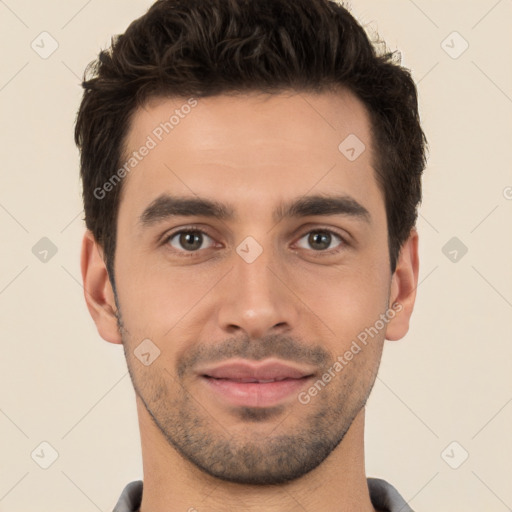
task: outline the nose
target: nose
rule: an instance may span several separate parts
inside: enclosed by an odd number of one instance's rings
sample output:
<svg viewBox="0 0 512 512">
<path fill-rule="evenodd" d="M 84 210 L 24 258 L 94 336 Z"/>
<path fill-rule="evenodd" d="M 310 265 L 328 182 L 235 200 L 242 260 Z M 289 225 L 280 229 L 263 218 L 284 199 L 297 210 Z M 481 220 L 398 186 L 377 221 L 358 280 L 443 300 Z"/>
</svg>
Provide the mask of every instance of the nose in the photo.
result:
<svg viewBox="0 0 512 512">
<path fill-rule="evenodd" d="M 264 250 L 254 261 L 248 262 L 237 253 L 233 255 L 233 267 L 223 284 L 219 297 L 220 305 L 218 312 L 219 327 L 227 334 L 233 334 L 241 330 L 252 338 L 259 338 L 278 331 L 286 332 L 296 327 L 299 316 L 300 302 L 291 290 L 292 286 L 283 265 L 279 264 L 276 257 L 271 257 L 271 250 Z"/>
</svg>

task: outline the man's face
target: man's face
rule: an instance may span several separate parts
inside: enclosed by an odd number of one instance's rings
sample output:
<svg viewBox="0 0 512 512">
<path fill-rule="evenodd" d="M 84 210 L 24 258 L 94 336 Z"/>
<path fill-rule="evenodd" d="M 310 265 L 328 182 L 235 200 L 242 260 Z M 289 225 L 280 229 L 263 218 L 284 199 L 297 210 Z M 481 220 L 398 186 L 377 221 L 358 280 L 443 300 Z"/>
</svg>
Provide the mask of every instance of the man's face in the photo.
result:
<svg viewBox="0 0 512 512">
<path fill-rule="evenodd" d="M 186 100 L 154 99 L 135 114 L 127 140 L 128 154 L 153 140 L 155 144 L 126 177 L 119 211 L 115 265 L 117 299 L 127 364 L 137 394 L 165 439 L 185 458 L 208 474 L 230 481 L 256 484 L 277 483 L 297 478 L 319 465 L 336 447 L 364 405 L 376 376 L 387 327 L 376 329 L 376 323 L 390 306 L 390 276 L 385 205 L 373 171 L 369 117 L 361 103 L 349 94 L 281 94 L 267 97 L 251 95 L 199 99 L 193 108 L 182 108 Z M 282 382 L 236 382 L 237 368 L 224 379 L 207 376 L 227 361 L 247 362 L 254 367 L 277 360 L 295 368 L 304 378 L 288 378 Z M 220 218 L 196 209 L 194 215 L 172 215 L 166 196 L 214 201 L 233 214 Z M 301 215 L 289 215 L 286 206 L 309 197 L 344 198 L 340 208 L 304 210 Z M 157 129 L 177 110 L 182 113 L 169 135 Z M 378 331 L 363 344 L 357 336 L 371 327 Z M 311 389 L 331 367 L 330 381 Z M 337 147 L 348 137 L 348 147 Z M 343 355 L 352 350 L 350 361 Z"/>
</svg>

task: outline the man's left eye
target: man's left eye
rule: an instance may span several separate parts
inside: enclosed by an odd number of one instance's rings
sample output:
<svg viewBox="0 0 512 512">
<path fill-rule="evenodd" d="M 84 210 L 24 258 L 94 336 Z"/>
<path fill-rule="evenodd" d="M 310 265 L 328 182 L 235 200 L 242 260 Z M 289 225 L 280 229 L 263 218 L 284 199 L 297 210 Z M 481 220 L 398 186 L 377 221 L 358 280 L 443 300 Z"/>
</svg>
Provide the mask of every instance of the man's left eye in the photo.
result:
<svg viewBox="0 0 512 512">
<path fill-rule="evenodd" d="M 310 249 L 311 248 L 316 251 L 324 251 L 327 249 L 329 249 L 334 238 L 339 240 L 342 244 L 345 243 L 344 239 L 339 235 L 329 230 L 314 230 L 307 233 L 300 240 L 306 239 L 306 243 L 310 245 Z M 308 247 L 298 245 L 302 248 L 308 249 Z"/>
</svg>

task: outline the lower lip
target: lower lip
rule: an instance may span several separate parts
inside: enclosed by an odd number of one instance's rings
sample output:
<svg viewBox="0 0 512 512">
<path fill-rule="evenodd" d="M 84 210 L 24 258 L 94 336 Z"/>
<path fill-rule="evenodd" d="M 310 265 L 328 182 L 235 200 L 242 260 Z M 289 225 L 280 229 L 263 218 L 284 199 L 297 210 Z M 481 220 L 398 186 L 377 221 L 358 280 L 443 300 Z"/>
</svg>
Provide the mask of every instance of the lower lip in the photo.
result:
<svg viewBox="0 0 512 512">
<path fill-rule="evenodd" d="M 306 377 L 299 379 L 288 379 L 265 383 L 244 383 L 231 380 L 208 377 L 203 376 L 202 380 L 208 385 L 209 389 L 233 405 L 253 407 L 267 407 L 275 405 L 291 395 L 296 394 L 310 381 L 311 377 Z"/>
</svg>

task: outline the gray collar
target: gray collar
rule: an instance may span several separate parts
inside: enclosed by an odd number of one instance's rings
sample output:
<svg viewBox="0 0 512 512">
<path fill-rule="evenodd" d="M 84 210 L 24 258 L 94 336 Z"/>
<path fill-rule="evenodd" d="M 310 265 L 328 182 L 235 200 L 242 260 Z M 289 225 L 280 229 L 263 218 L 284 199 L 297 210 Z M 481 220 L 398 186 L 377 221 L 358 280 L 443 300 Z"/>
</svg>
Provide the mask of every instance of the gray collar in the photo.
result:
<svg viewBox="0 0 512 512">
<path fill-rule="evenodd" d="M 371 499 L 373 506 L 379 510 L 387 512 L 414 512 L 408 505 L 403 498 L 394 487 L 383 479 L 373 478 L 368 478 L 367 480 Z M 143 480 L 133 481 L 126 485 L 113 511 L 114 512 L 138 512 L 142 501 Z"/>
</svg>

